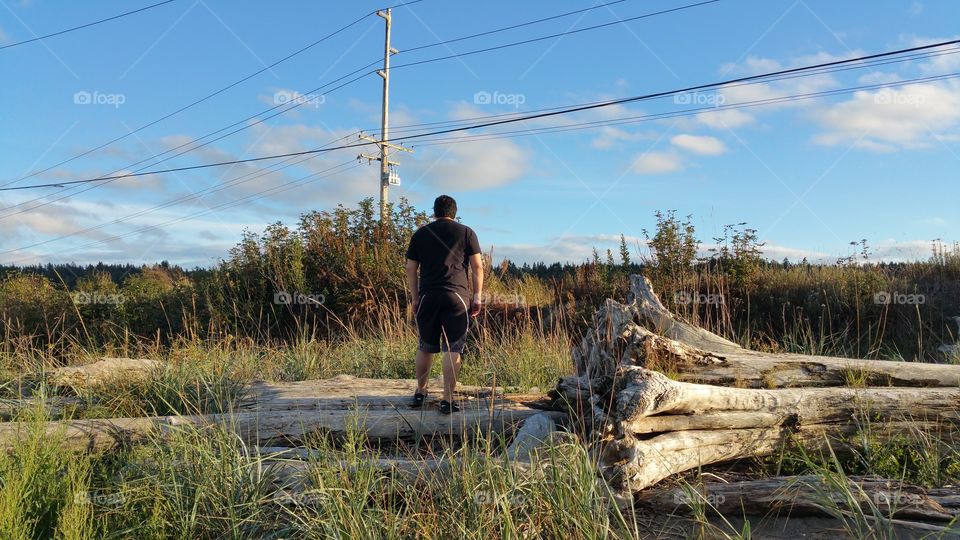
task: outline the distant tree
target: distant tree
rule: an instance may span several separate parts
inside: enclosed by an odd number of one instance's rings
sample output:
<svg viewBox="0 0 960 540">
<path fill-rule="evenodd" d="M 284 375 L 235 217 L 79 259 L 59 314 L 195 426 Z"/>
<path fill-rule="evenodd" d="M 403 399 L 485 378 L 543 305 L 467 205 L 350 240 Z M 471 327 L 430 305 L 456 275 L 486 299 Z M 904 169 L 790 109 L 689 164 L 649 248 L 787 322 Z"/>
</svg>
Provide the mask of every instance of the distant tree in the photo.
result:
<svg viewBox="0 0 960 540">
<path fill-rule="evenodd" d="M 620 247 L 619 247 L 622 266 L 627 267 L 631 264 L 630 253 L 626 241 L 625 237 L 621 232 L 620 239 Z"/>
</svg>

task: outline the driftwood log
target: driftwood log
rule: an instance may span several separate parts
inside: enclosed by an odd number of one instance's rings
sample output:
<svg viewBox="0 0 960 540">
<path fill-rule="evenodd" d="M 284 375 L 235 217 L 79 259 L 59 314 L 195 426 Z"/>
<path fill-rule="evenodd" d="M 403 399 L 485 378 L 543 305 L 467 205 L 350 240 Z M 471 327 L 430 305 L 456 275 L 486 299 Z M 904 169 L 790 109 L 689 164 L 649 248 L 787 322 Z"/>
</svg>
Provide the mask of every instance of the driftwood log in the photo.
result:
<svg viewBox="0 0 960 540">
<path fill-rule="evenodd" d="M 630 302 L 624 305 L 609 299 L 597 312 L 593 327 L 573 353 L 577 375 L 561 379 L 552 394 L 557 405 L 565 407 L 590 435 L 601 478 L 621 496 L 635 495 L 673 475 L 715 463 L 774 454 L 795 443 L 821 448 L 851 446 L 865 429 L 879 442 L 919 430 L 954 436 L 960 423 L 960 366 L 754 352 L 673 316 L 658 299 L 646 277 L 632 276 Z"/>
<path fill-rule="evenodd" d="M 54 369 L 47 374 L 47 380 L 52 385 L 79 388 L 95 387 L 117 382 L 128 382 L 142 380 L 147 378 L 162 366 L 160 362 L 151 359 L 129 358 L 112 358 L 108 357 L 89 364 L 77 366 L 67 366 Z"/>
<path fill-rule="evenodd" d="M 777 388 L 807 386 L 844 386 L 854 382 L 867 386 L 960 387 L 960 367 L 951 365 L 857 359 L 780 353 L 763 353 L 749 350 L 710 332 L 677 319 L 662 305 L 645 276 L 631 276 L 631 302 L 625 305 L 609 299 L 597 312 L 592 329 L 572 352 L 577 376 L 569 379 L 558 390 L 564 393 L 590 392 L 587 388 L 593 379 L 613 376 L 619 366 L 629 365 L 645 367 L 667 373 L 678 380 L 716 385 L 756 388 Z"/>
<path fill-rule="evenodd" d="M 342 437 L 350 430 L 363 431 L 371 441 L 381 442 L 440 436 L 460 438 L 480 433 L 501 433 L 509 437 L 524 419 L 542 412 L 530 404 L 530 396 L 505 396 L 500 392 L 484 388 L 464 386 L 458 389 L 459 399 L 464 403 L 464 411 L 454 415 L 440 415 L 433 403 L 437 397 L 433 395 L 421 410 L 408 407 L 415 383 L 411 380 L 380 380 L 342 376 L 328 380 L 291 383 L 255 383 L 247 399 L 242 400 L 235 412 L 219 414 L 53 421 L 40 424 L 29 422 L 0 422 L 0 446 L 9 450 L 27 431 L 40 429 L 52 437 L 62 437 L 66 448 L 81 450 L 108 450 L 121 445 L 143 442 L 152 438 L 168 436 L 184 426 L 199 428 L 220 426 L 236 433 L 245 443 L 255 446 L 297 446 L 316 436 Z M 439 388 L 439 381 L 434 381 L 432 388 Z"/>
<path fill-rule="evenodd" d="M 726 483 L 713 481 L 697 485 L 675 486 L 649 489 L 637 495 L 637 505 L 660 511 L 677 514 L 691 513 L 695 507 L 707 507 L 724 515 L 765 514 L 782 510 L 792 516 L 828 514 L 834 508 L 849 510 L 855 504 L 858 510 L 868 515 L 875 513 L 900 519 L 949 522 L 960 516 L 960 502 L 955 495 L 946 495 L 937 490 L 929 490 L 899 481 L 875 477 L 852 476 L 838 481 L 844 485 L 834 484 L 818 476 L 807 475 L 758 479 Z"/>
</svg>

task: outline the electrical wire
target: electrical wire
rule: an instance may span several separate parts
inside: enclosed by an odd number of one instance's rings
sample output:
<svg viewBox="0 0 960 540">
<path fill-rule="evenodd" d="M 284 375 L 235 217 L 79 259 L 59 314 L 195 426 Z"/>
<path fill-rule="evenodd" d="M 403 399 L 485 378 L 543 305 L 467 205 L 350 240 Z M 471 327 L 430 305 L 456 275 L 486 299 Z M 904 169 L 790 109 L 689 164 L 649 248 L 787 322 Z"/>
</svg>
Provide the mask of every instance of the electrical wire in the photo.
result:
<svg viewBox="0 0 960 540">
<path fill-rule="evenodd" d="M 810 65 L 779 70 L 767 73 L 690 86 L 682 88 L 605 101 L 572 106 L 557 110 L 460 126 L 405 136 L 394 140 L 405 141 L 456 132 L 470 130 L 579 112 L 618 105 L 643 101 L 669 96 L 716 88 L 749 81 L 760 81 L 773 77 L 816 70 L 830 66 L 839 66 L 872 59 L 883 58 L 950 45 L 960 44 L 960 40 L 950 40 L 937 43 Z M 328 148 L 319 148 L 311 150 L 227 161 L 161 170 L 71 181 L 2 188 L 0 191 L 54 187 L 147 175 L 198 169 L 244 163 L 353 148 L 376 144 L 375 140 Z"/>
<path fill-rule="evenodd" d="M 71 249 L 70 252 L 84 249 L 142 233 L 200 217 L 216 211 L 237 206 L 251 200 L 270 194 L 286 192 L 296 187 L 333 176 L 332 171 L 353 164 L 349 167 L 338 172 L 342 173 L 362 165 L 351 160 L 324 170 L 304 176 L 290 182 L 249 195 L 240 199 L 211 207 L 205 210 L 156 224 L 147 226 L 125 233 L 94 241 Z M 15 263 L 28 258 L 21 258 L 10 262 Z"/>
<path fill-rule="evenodd" d="M 244 77 L 187 104 L 161 117 L 140 126 L 124 134 L 48 167 L 34 172 L 0 185 L 2 187 L 36 176 L 95 152 L 151 127 L 213 98 L 301 54 L 356 25 L 371 16 L 375 15 L 376 11 L 368 13 L 303 47 Z M 392 7 L 401 7 L 417 3 L 424 0 L 411 0 Z M 168 0 L 157 5 L 174 1 Z"/>
<path fill-rule="evenodd" d="M 166 0 L 154 4 L 106 18 L 59 31 L 25 40 L 0 46 L 0 50 L 6 49 L 42 40 L 72 32 L 90 27 L 121 18 L 151 9 L 167 4 L 171 3 L 175 0 Z"/>
<path fill-rule="evenodd" d="M 465 36 L 418 47 L 420 49 L 442 45 L 484 35 L 489 35 L 493 33 L 500 32 L 549 20 L 609 5 L 614 4 L 619 2 L 611 2 L 607 4 L 603 4 L 587 8 L 523 23 L 509 26 L 468 36 Z M 307 100 L 300 100 L 291 104 L 285 109 L 277 113 L 243 126 L 213 140 L 151 164 L 150 167 L 167 161 L 173 158 L 195 150 L 246 129 L 278 115 L 296 108 L 303 104 Z M 569 33 L 577 33 L 583 31 L 616 24 L 622 24 L 634 20 L 685 9 L 699 5 L 713 3 L 720 0 L 711 0 L 698 4 L 689 5 L 654 13 L 650 13 L 636 17 L 616 21 L 593 27 L 577 30 Z M 80 191 L 63 195 L 53 200 L 49 200 L 29 208 L 13 213 L 2 216 L 0 216 L 0 220 L 28 211 L 45 206 L 53 202 L 57 202 L 73 196 L 87 192 L 98 187 L 96 185 Z M 276 109 L 288 105 L 287 103 L 278 105 L 240 121 L 203 136 L 198 141 L 221 132 Z M 377 59 L 369 64 L 320 87 L 308 91 L 301 96 L 306 96 L 314 94 L 320 91 L 327 86 L 375 65 L 379 63 L 381 59 Z M 533 40 L 526 40 L 522 42 L 517 42 L 483 50 L 465 53 L 465 55 L 469 55 L 490 50 L 496 50 L 508 47 L 522 45 L 534 41 L 538 41 L 552 37 L 557 37 L 566 34 L 562 33 Z M 27 204 L 40 201 L 45 198 L 42 197 L 26 201 L 0 209 L 0 211 L 4 211 Z M 415 64 L 409 65 L 419 65 L 432 62 L 445 60 L 457 56 L 455 55 L 420 61 Z M 63 162 L 27 176 L 14 181 L 17 181 L 31 177 L 56 167 L 67 162 Z M 152 158 L 146 160 L 142 160 L 132 165 L 127 166 L 107 174 L 106 178 L 134 165 L 140 164 Z M 192 141 L 168 150 L 154 157 L 158 157 L 192 143 Z M 371 71 L 349 81 L 342 86 L 353 82 L 371 74 L 376 73 L 376 71 Z M 399 7 L 416 3 L 423 0 L 413 0 L 393 7 Z M 64 187 L 72 184 L 64 184 L 50 184 L 54 187 Z M 0 191 L 3 191 L 12 181 L 6 184 L 0 185 Z M 88 153 L 97 150 L 92 148 Z M 137 170 L 142 172 L 146 167 Z M 109 183 L 113 178 L 104 182 Z M 359 21 L 355 21 L 352 25 Z M 75 158 L 71 158 L 68 162 Z"/>
<path fill-rule="evenodd" d="M 173 199 L 164 203 L 117 218 L 113 220 L 53 238 L 33 243 L 14 250 L 0 251 L 0 255 L 11 253 L 48 244 L 101 229 L 108 226 L 124 222 L 132 218 L 144 216 L 165 208 L 197 199 L 215 193 L 220 192 L 281 171 L 319 157 L 319 154 L 313 154 L 295 161 L 293 156 L 275 164 L 271 164 L 269 169 L 250 172 L 219 185 L 214 186 Z M 356 135 L 359 132 L 355 132 L 331 141 L 323 146 L 327 146 Z"/>
</svg>

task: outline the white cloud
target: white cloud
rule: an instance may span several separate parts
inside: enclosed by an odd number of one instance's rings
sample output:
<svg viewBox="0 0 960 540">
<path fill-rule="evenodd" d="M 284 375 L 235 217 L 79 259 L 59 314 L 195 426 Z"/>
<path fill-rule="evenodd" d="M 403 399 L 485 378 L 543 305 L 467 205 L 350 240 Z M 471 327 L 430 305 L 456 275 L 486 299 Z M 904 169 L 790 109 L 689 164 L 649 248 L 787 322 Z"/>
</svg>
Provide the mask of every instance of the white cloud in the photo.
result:
<svg viewBox="0 0 960 540">
<path fill-rule="evenodd" d="M 668 152 L 648 152 L 638 155 L 634 160 L 631 169 L 634 173 L 641 175 L 651 175 L 675 172 L 683 170 L 683 165 L 678 155 Z"/>
<path fill-rule="evenodd" d="M 814 141 L 820 144 L 833 146 L 855 144 L 859 147 L 875 151 L 886 151 L 927 146 L 933 137 L 931 133 L 948 135 L 960 125 L 960 86 L 955 84 L 935 83 L 921 83 L 869 91 L 856 92 L 851 99 L 822 109 L 815 114 L 814 118 L 826 131 L 815 136 Z"/>
<path fill-rule="evenodd" d="M 703 112 L 696 115 L 696 119 L 707 126 L 716 129 L 730 129 L 739 127 L 753 123 L 755 119 L 753 116 L 737 109 L 718 109 L 714 111 Z"/>
<path fill-rule="evenodd" d="M 609 248 L 614 254 L 615 259 L 619 261 L 619 247 L 621 238 L 619 234 L 598 234 L 594 235 L 579 235 L 550 238 L 548 242 L 540 244 L 534 243 L 499 245 L 494 245 L 495 265 L 505 258 L 517 264 L 544 262 L 548 263 L 559 262 L 581 263 L 592 259 L 594 247 L 600 254 L 602 259 L 606 260 L 606 252 Z M 631 258 L 636 261 L 640 261 L 640 256 L 637 252 L 637 246 L 646 246 L 646 241 L 642 238 L 627 235 L 625 239 L 631 254 Z"/>
<path fill-rule="evenodd" d="M 619 143 L 637 140 L 643 136 L 640 134 L 632 133 L 622 129 L 612 126 L 603 126 L 600 130 L 599 135 L 593 138 L 590 143 L 593 148 L 604 150 L 610 149 L 620 145 Z"/>
<path fill-rule="evenodd" d="M 10 37 L 2 27 L 0 27 L 0 44 L 7 44 L 11 42 L 12 41 Z"/>
<path fill-rule="evenodd" d="M 672 137 L 671 142 L 673 145 L 697 154 L 714 156 L 722 154 L 727 150 L 724 143 L 715 137 L 707 136 L 699 136 L 686 134 L 683 134 Z"/>
<path fill-rule="evenodd" d="M 489 189 L 503 186 L 520 178 L 526 170 L 529 158 L 526 152 L 514 142 L 508 139 L 475 140 L 465 144 L 455 144 L 440 148 L 440 153 L 434 152 L 406 160 L 410 170 L 414 171 L 414 183 L 421 177 L 426 185 L 444 191 L 460 191 Z"/>
</svg>

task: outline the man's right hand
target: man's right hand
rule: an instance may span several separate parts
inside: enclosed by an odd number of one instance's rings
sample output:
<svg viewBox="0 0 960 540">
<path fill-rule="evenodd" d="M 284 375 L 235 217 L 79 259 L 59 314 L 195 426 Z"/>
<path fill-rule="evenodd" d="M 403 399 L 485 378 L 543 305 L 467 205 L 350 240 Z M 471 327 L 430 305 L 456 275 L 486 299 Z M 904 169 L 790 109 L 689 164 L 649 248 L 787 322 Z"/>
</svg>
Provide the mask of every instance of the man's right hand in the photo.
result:
<svg viewBox="0 0 960 540">
<path fill-rule="evenodd" d="M 474 295 L 470 307 L 469 314 L 471 317 L 475 317 L 480 314 L 482 306 L 482 296 L 478 295 Z"/>
</svg>

